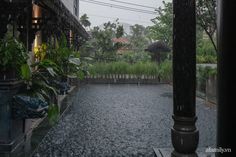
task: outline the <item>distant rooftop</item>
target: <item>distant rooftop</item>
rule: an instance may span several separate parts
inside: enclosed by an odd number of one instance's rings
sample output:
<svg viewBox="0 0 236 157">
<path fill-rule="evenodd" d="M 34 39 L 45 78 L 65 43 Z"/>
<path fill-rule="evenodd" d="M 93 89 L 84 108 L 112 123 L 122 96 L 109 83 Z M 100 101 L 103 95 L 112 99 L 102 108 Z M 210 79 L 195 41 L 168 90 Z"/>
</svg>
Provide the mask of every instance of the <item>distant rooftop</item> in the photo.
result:
<svg viewBox="0 0 236 157">
<path fill-rule="evenodd" d="M 120 38 L 113 38 L 112 41 L 116 43 L 120 43 L 127 44 L 129 43 L 129 40 L 126 38 L 122 37 Z"/>
</svg>

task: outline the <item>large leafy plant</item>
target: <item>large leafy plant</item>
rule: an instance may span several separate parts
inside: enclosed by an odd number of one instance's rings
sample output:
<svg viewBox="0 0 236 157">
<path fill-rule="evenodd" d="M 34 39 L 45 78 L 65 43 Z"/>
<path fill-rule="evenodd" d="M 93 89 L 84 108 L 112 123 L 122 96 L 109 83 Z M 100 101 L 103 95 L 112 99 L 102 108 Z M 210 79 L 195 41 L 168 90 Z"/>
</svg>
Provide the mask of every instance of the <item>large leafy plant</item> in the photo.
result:
<svg viewBox="0 0 236 157">
<path fill-rule="evenodd" d="M 41 44 L 43 45 L 36 46 L 34 49 L 34 51 L 36 59 L 41 60 L 43 60 L 44 59 L 46 55 L 47 45 L 45 44 Z"/>
<path fill-rule="evenodd" d="M 32 68 L 30 68 L 28 64 L 25 64 L 21 66 L 21 70 L 22 78 L 25 82 L 27 86 L 27 91 L 32 94 L 31 95 L 39 97 L 44 100 L 50 100 L 50 95 L 56 96 L 57 95 L 56 90 L 52 85 L 51 80 L 55 79 L 58 75 L 57 74 L 58 69 L 56 64 L 49 60 L 42 60 L 32 65 Z"/>
<path fill-rule="evenodd" d="M 37 54 L 39 60 L 35 64 L 31 65 L 31 67 L 26 64 L 21 66 L 22 78 L 25 82 L 27 86 L 26 94 L 33 97 L 37 97 L 43 100 L 48 102 L 49 106 L 48 111 L 48 117 L 51 122 L 55 122 L 59 114 L 59 107 L 55 101 L 56 97 L 60 90 L 60 84 L 69 75 L 74 75 L 78 76 L 83 79 L 84 75 L 83 68 L 83 63 L 80 61 L 78 53 L 71 50 L 68 46 L 64 37 L 59 43 L 59 45 L 55 48 L 49 45 L 43 44 L 39 50 Z"/>
<path fill-rule="evenodd" d="M 60 40 L 59 44 L 56 49 L 51 47 L 52 46 L 48 46 L 47 52 L 45 58 L 47 58 L 49 59 L 58 65 L 58 67 L 60 70 L 61 71 L 60 76 L 63 78 L 67 78 L 67 76 L 75 76 L 81 79 L 83 79 L 85 74 L 87 74 L 87 64 L 79 59 L 81 58 L 79 52 L 75 51 L 70 48 L 68 48 L 66 38 L 64 37 Z"/>
<path fill-rule="evenodd" d="M 13 71 L 20 72 L 20 69 L 21 65 L 26 63 L 27 61 L 28 56 L 26 50 L 23 45 L 23 44 L 19 42 L 14 38 L 6 38 L 8 39 L 4 39 L 0 40 L 0 71 L 4 72 L 5 71 Z"/>
<path fill-rule="evenodd" d="M 57 118 L 59 115 L 59 108 L 56 104 L 57 89 L 54 85 L 52 80 L 55 80 L 58 76 L 59 71 L 60 73 L 58 66 L 53 62 L 47 59 L 44 59 L 32 65 L 31 67 L 27 64 L 22 65 L 21 68 L 21 75 L 26 85 L 26 89 L 24 93 L 24 94 L 29 96 L 31 97 L 35 97 L 39 98 L 44 101 L 48 102 L 49 106 L 48 111 L 48 115 L 50 122 L 55 122 Z"/>
</svg>

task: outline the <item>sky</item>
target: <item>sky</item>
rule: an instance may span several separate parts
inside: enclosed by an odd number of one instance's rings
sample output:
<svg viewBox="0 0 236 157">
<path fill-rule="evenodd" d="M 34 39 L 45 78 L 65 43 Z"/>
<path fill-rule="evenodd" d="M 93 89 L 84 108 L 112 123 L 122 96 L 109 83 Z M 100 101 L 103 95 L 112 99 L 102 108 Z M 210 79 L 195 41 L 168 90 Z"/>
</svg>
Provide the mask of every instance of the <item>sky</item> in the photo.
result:
<svg viewBox="0 0 236 157">
<path fill-rule="evenodd" d="M 132 25 L 136 24 L 140 24 L 145 26 L 149 26 L 152 25 L 151 19 L 155 18 L 157 16 L 154 14 L 149 14 L 143 13 L 124 10 L 119 9 L 108 6 L 109 7 L 90 3 L 87 2 L 90 1 L 97 1 L 102 2 L 119 5 L 119 6 L 123 6 L 127 7 L 136 8 L 144 10 L 154 11 L 154 9 L 150 8 L 149 8 L 150 7 L 154 7 L 159 8 L 157 7 L 162 6 L 162 0 L 118 0 L 119 2 L 115 0 L 80 0 L 80 16 L 84 14 L 85 13 L 87 14 L 92 25 L 90 26 L 98 26 L 106 22 L 110 21 L 114 22 L 116 20 L 115 19 L 119 18 L 119 22 L 122 22 L 127 23 Z M 135 4 L 148 6 L 150 6 L 148 8 L 142 7 L 134 5 L 124 4 L 126 3 L 133 3 Z M 118 3 L 120 2 L 126 2 L 124 3 Z"/>
</svg>

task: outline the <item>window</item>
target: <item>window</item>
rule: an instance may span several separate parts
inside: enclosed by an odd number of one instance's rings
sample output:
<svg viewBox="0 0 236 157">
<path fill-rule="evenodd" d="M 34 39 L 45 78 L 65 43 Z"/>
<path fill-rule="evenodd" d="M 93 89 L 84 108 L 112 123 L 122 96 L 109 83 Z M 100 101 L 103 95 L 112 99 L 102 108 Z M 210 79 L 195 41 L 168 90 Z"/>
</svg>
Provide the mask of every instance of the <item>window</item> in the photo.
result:
<svg viewBox="0 0 236 157">
<path fill-rule="evenodd" d="M 74 0 L 74 13 L 77 17 L 79 13 L 79 0 Z"/>
</svg>

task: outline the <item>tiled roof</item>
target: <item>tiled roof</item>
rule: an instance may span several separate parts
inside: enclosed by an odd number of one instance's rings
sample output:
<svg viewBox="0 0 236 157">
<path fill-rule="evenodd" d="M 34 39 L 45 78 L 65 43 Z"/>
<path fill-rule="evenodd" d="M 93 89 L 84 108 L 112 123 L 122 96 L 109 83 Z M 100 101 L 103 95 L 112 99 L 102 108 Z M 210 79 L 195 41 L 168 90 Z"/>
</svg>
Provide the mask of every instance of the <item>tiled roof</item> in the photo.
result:
<svg viewBox="0 0 236 157">
<path fill-rule="evenodd" d="M 120 43 L 127 44 L 129 43 L 129 40 L 126 38 L 122 37 L 120 38 L 113 38 L 112 41 L 116 43 Z"/>
</svg>

